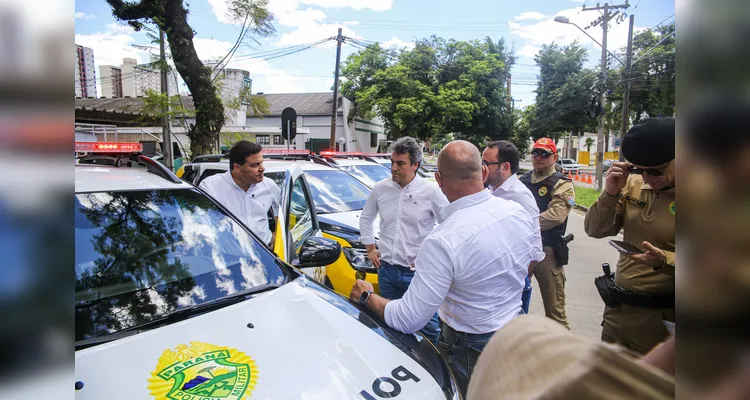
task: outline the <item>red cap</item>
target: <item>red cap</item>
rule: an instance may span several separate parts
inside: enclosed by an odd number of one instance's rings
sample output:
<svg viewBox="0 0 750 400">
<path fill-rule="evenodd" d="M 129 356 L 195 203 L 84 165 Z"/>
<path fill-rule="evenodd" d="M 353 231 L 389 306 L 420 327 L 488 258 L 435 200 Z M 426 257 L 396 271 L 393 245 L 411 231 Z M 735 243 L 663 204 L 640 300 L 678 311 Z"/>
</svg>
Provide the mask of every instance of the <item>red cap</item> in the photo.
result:
<svg viewBox="0 0 750 400">
<path fill-rule="evenodd" d="M 534 145 L 532 149 L 542 149 L 553 154 L 557 154 L 557 149 L 555 143 L 552 139 L 545 137 L 537 140 Z"/>
</svg>

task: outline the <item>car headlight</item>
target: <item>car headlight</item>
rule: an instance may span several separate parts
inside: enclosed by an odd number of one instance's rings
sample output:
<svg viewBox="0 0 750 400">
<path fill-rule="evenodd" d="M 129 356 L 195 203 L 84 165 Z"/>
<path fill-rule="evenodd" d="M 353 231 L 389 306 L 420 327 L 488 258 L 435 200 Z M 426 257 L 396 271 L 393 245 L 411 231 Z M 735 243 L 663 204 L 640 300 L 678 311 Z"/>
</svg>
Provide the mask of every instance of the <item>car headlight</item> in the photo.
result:
<svg viewBox="0 0 750 400">
<path fill-rule="evenodd" d="M 377 270 L 373 267 L 372 263 L 367 256 L 367 250 L 363 248 L 344 247 L 343 252 L 346 258 L 355 270 L 363 270 L 370 273 L 377 273 Z"/>
</svg>

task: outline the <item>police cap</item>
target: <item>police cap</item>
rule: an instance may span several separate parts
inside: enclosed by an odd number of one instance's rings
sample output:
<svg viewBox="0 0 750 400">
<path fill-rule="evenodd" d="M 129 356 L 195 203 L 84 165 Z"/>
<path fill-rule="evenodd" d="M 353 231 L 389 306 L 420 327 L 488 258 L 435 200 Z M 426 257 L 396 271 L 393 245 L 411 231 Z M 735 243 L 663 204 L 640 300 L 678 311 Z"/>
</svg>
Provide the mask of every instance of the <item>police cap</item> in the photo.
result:
<svg viewBox="0 0 750 400">
<path fill-rule="evenodd" d="M 641 166 L 659 166 L 675 159 L 675 119 L 671 117 L 658 117 L 656 118 L 647 118 L 633 125 L 622 140 L 621 150 L 625 159 L 634 164 Z"/>
</svg>

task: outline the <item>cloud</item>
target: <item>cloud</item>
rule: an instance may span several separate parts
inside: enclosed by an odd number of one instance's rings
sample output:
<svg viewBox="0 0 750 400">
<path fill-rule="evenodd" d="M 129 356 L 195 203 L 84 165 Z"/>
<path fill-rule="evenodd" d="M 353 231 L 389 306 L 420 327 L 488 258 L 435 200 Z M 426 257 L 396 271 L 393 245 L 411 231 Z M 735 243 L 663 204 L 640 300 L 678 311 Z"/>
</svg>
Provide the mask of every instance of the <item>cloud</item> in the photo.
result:
<svg viewBox="0 0 750 400">
<path fill-rule="evenodd" d="M 554 22 L 552 18 L 536 22 L 520 22 L 512 21 L 508 22 L 512 34 L 526 40 L 527 45 L 523 47 L 530 55 L 532 45 L 538 47 L 544 44 L 556 43 L 562 45 L 567 45 L 577 41 L 589 50 L 589 61 L 596 60 L 601 48 L 584 33 L 571 24 L 565 24 Z M 628 24 L 624 22 L 619 24 L 612 22 L 608 34 L 608 49 L 614 53 L 627 45 Z M 569 18 L 571 22 L 581 27 L 587 26 L 601 14 L 594 12 L 583 12 L 579 7 L 560 11 L 557 15 Z M 602 31 L 599 26 L 585 30 L 588 34 L 595 38 L 597 42 L 601 42 Z M 643 29 L 637 27 L 633 30 Z"/>
<path fill-rule="evenodd" d="M 381 46 L 385 48 L 390 48 L 403 49 L 401 48 L 409 49 L 413 49 L 415 45 L 413 42 L 409 42 L 403 41 L 395 37 L 392 37 L 391 39 L 387 41 L 382 43 Z"/>
<path fill-rule="evenodd" d="M 518 54 L 533 59 L 539 51 L 539 48 L 530 44 L 526 43 L 519 51 L 518 49 Z"/>
<path fill-rule="evenodd" d="M 273 13 L 280 25 L 289 26 L 296 26 L 303 21 L 298 18 L 304 15 L 312 16 L 319 20 L 325 18 L 325 14 L 321 11 L 309 8 L 305 11 L 298 10 L 302 5 L 315 6 L 322 8 L 351 8 L 355 10 L 369 9 L 373 11 L 385 11 L 390 9 L 393 4 L 393 0 L 270 0 L 268 7 L 269 11 Z M 229 5 L 228 0 L 208 0 L 217 19 L 221 22 L 226 24 L 239 23 L 242 21 L 233 21 L 228 15 Z M 302 11 L 303 14 L 292 15 Z M 314 16 L 312 12 L 318 13 Z"/>
<path fill-rule="evenodd" d="M 514 17 L 514 20 L 519 21 L 536 21 L 545 19 L 547 16 L 541 13 L 535 11 L 531 11 L 529 12 L 525 12 L 521 14 Z"/>
<path fill-rule="evenodd" d="M 86 12 L 76 12 L 75 15 L 75 19 L 88 20 L 95 19 L 96 17 L 95 15 L 84 13 Z"/>
<path fill-rule="evenodd" d="M 301 25 L 294 30 L 290 32 L 283 34 L 276 43 L 279 46 L 290 46 L 309 43 L 329 37 L 336 36 L 338 28 L 342 28 L 342 35 L 354 38 L 363 38 L 348 26 L 339 23 L 331 24 L 315 21 L 310 21 Z M 330 41 L 320 47 L 331 48 L 335 47 L 335 41 Z"/>
</svg>

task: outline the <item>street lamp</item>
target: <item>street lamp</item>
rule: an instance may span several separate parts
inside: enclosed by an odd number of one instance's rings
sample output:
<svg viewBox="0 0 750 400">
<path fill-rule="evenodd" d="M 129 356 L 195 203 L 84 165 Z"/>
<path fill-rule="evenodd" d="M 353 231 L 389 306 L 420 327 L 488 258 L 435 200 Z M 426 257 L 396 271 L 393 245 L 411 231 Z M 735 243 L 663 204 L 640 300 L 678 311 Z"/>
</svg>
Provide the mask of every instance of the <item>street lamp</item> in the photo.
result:
<svg viewBox="0 0 750 400">
<path fill-rule="evenodd" d="M 556 16 L 553 21 L 560 23 L 573 25 L 586 35 L 593 41 L 598 45 L 603 48 L 602 44 L 590 35 L 583 29 L 576 24 L 572 22 L 570 22 L 569 18 L 562 16 Z M 625 66 L 626 64 L 621 61 L 616 55 L 609 51 L 610 50 L 605 49 L 609 55 L 619 62 L 621 65 Z"/>
</svg>

